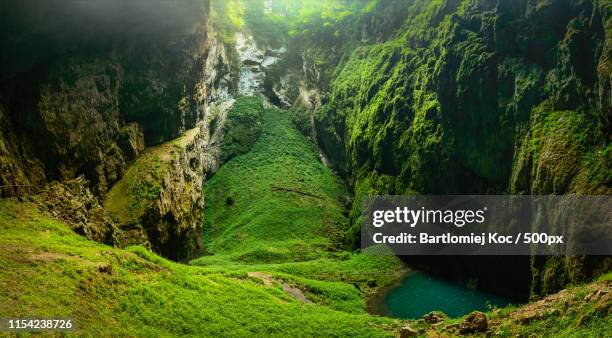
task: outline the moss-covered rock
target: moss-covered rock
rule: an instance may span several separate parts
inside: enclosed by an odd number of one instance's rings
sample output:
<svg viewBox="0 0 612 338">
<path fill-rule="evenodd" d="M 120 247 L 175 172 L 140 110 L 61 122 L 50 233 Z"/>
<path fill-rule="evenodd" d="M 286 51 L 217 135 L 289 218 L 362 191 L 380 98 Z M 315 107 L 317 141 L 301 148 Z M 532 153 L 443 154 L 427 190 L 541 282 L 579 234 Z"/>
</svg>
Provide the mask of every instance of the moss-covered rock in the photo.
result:
<svg viewBox="0 0 612 338">
<path fill-rule="evenodd" d="M 247 153 L 260 136 L 261 132 L 263 105 L 261 98 L 257 97 L 239 97 L 235 102 L 231 110 L 227 112 L 227 116 L 222 128 L 221 151 L 221 162 L 224 163 L 237 156 Z"/>
<path fill-rule="evenodd" d="M 118 224 L 117 243 L 122 247 L 135 244 L 148 244 L 155 251 L 173 260 L 184 260 L 196 257 L 202 248 L 201 238 L 202 234 L 201 222 L 204 203 L 202 187 L 206 173 L 206 135 L 204 127 L 199 126 L 188 131 L 177 139 L 148 149 L 127 170 L 125 174 L 106 196 L 104 205 L 109 215 Z"/>
<path fill-rule="evenodd" d="M 383 13 L 385 9 L 402 10 L 404 14 L 399 21 L 378 21 L 375 13 L 358 8 L 344 19 L 319 28 L 309 26 L 294 39 L 305 47 L 296 49 L 302 58 L 303 77 L 308 86 L 330 91 L 315 115 L 316 139 L 337 170 L 347 179 L 354 193 L 354 203 L 351 213 L 352 228 L 346 236 L 349 242 L 358 237 L 360 198 L 368 194 L 489 194 L 493 193 L 562 194 L 566 193 L 609 194 L 611 172 L 609 148 L 610 132 L 610 61 L 611 9 L 608 4 L 596 1 L 469 1 L 372 2 L 375 12 Z M 542 258 L 532 264 L 534 293 L 554 292 L 567 283 L 579 282 L 607 264 L 596 258 L 582 265 L 580 258 L 559 261 Z M 329 33 L 341 28 L 352 32 L 363 26 L 362 35 L 343 35 L 341 40 Z M 321 14 L 321 20 L 342 12 L 341 5 L 337 12 Z M 326 48 L 316 48 L 323 40 Z"/>
</svg>

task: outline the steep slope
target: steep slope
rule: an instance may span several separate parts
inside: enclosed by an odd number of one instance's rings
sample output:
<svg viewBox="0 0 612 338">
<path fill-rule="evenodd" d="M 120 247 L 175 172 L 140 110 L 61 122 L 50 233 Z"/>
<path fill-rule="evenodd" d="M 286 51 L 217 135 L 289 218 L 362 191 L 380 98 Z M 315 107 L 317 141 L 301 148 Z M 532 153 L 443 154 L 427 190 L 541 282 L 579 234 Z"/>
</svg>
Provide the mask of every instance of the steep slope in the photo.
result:
<svg viewBox="0 0 612 338">
<path fill-rule="evenodd" d="M 317 142 L 328 156 L 333 166 L 347 182 L 354 199 L 349 218 L 352 225 L 346 240 L 356 243 L 360 222 L 360 201 L 363 196 L 381 194 L 609 194 L 612 174 L 610 163 L 610 45 L 612 10 L 608 1 L 481 1 L 477 0 L 421 1 L 326 2 L 317 10 L 300 12 L 285 23 L 293 34 L 284 37 L 291 48 L 286 61 L 287 72 L 274 75 L 280 79 L 299 74 L 300 81 L 287 84 L 283 92 L 297 92 L 291 103 L 310 109 Z M 506 261 L 513 271 L 493 271 L 489 259 L 426 259 L 421 265 L 450 275 L 479 278 L 483 285 L 496 286 L 496 276 L 505 272 L 509 284 L 501 288 L 530 284 L 532 294 L 545 294 L 559 290 L 564 284 L 583 281 L 611 268 L 609 258 L 578 257 L 549 259 L 542 257 L 530 261 L 526 257 Z"/>
<path fill-rule="evenodd" d="M 0 68 L 0 197 L 15 197 L 38 191 L 53 181 L 69 181 L 79 178 L 83 189 L 67 198 L 52 194 L 48 196 L 49 212 L 72 224 L 73 212 L 87 215 L 89 208 L 100 209 L 107 193 L 117 184 L 107 206 L 113 217 L 97 221 L 83 220 L 74 228 L 98 228 L 88 233 L 106 234 L 89 238 L 120 245 L 149 243 L 157 252 L 174 259 L 194 258 L 200 248 L 198 242 L 203 201 L 201 186 L 204 177 L 218 167 L 219 155 L 211 140 L 209 124 L 214 111 L 224 110 L 224 106 L 215 102 L 228 100 L 233 86 L 231 58 L 225 43 L 219 40 L 212 18 L 210 0 L 198 0 L 180 5 L 163 1 L 112 1 L 92 0 L 81 2 L 47 1 L 5 1 L 0 6 L 0 45 L 2 61 Z M 145 148 L 172 141 L 188 131 L 189 139 L 161 156 L 167 158 L 159 168 L 142 167 L 153 154 L 168 146 L 144 152 Z M 143 177 L 157 176 L 155 184 L 142 188 L 153 180 L 129 184 Z M 136 201 L 123 189 L 126 184 L 138 191 Z M 84 207 L 63 214 L 65 203 Z M 127 206 L 139 211 L 125 217 L 123 210 L 116 210 Z M 143 199 L 150 203 L 145 207 L 139 204 Z M 159 169 L 157 173 L 147 173 L 151 169 Z"/>
<path fill-rule="evenodd" d="M 331 171 L 321 163 L 314 145 L 292 127 L 285 113 L 274 109 L 264 109 L 261 115 L 261 135 L 252 146 L 250 151 L 229 161 L 205 184 L 206 210 L 204 215 L 205 231 L 209 236 L 206 246 L 208 251 L 217 255 L 231 253 L 237 260 L 258 262 L 302 260 L 320 255 L 320 252 L 336 246 L 347 223 L 343 215 L 342 199 L 346 198 L 341 184 Z M 239 98 L 237 108 L 250 109 L 239 103 L 252 98 Z M 230 117 L 241 113 L 235 109 L 229 112 Z M 237 125 L 232 126 L 234 131 L 245 130 Z M 253 121 L 245 120 L 242 124 L 253 125 Z"/>
<path fill-rule="evenodd" d="M 233 140 L 242 140 L 239 147 L 231 147 L 242 151 L 221 167 L 206 183 L 204 192 L 206 207 L 204 215 L 204 249 L 207 254 L 193 261 L 193 265 L 203 265 L 223 271 L 243 271 L 257 278 L 291 280 L 298 284 L 296 292 L 303 294 L 305 299 L 347 312 L 365 313 L 366 298 L 379 287 L 388 284 L 402 274 L 403 266 L 397 258 L 366 255 L 344 251 L 342 243 L 343 233 L 347 227 L 343 204 L 346 192 L 335 174 L 321 162 L 316 147 L 291 124 L 287 112 L 272 108 L 263 108 L 260 97 L 238 97 L 234 106 L 228 113 L 227 125 L 232 125 Z M 254 130 L 259 130 L 260 137 L 253 139 Z"/>
<path fill-rule="evenodd" d="M 11 151 L 3 167 L 23 174 L 12 176 L 4 175 L 1 184 L 37 184 L 85 175 L 97 195 L 103 195 L 122 175 L 127 165 L 138 156 L 144 143 L 152 145 L 175 138 L 185 130 L 193 128 L 201 117 L 198 107 L 206 105 L 210 97 L 201 92 L 200 87 L 208 85 L 205 74 L 216 73 L 216 85 L 229 70 L 223 68 L 223 54 L 211 55 L 217 52 L 214 32 L 209 20 L 210 2 L 204 0 L 176 7 L 162 1 L 136 1 L 130 2 L 93 0 L 67 4 L 61 1 L 51 1 L 40 4 L 30 1 L 7 1 L 2 4 L 2 45 L 2 66 L 0 70 L 0 111 L 7 126 L 3 130 L 3 153 Z"/>
</svg>

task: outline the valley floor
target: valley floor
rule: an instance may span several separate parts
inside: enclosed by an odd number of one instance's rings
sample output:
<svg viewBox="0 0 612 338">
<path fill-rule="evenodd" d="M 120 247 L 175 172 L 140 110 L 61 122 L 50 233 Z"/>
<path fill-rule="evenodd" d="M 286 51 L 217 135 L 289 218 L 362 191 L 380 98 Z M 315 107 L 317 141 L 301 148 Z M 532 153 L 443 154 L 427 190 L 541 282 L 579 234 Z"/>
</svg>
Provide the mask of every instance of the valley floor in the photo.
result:
<svg viewBox="0 0 612 338">
<path fill-rule="evenodd" d="M 76 334 L 90 336 L 358 336 L 366 337 L 395 336 L 401 332 L 432 336 L 460 335 L 459 328 L 465 318 L 445 319 L 437 323 L 420 320 L 400 320 L 366 314 L 366 299 L 374 292 L 400 276 L 404 267 L 396 257 L 383 257 L 342 250 L 342 231 L 347 228 L 341 200 L 347 195 L 335 175 L 319 161 L 317 149 L 293 127 L 284 112 L 266 108 L 261 115 L 262 134 L 249 151 L 227 162 L 208 183 L 205 189 L 207 207 L 204 226 L 206 255 L 187 264 L 174 263 L 137 246 L 120 249 L 89 241 L 39 210 L 34 197 L 0 200 L 0 317 L 70 317 L 76 320 Z M 488 334 L 504 336 L 612 336 L 612 323 L 610 319 L 612 276 L 607 275 L 592 284 L 573 288 L 535 303 L 517 308 L 496 309 L 486 314 L 489 319 Z"/>
</svg>

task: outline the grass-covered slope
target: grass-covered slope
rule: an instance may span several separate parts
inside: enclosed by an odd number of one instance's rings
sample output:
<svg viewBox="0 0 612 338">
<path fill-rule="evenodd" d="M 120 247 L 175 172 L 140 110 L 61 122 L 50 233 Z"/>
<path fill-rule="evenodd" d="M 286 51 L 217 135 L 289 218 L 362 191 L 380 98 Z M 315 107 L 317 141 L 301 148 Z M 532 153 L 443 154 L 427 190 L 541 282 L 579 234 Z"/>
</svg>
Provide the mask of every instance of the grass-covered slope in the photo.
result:
<svg viewBox="0 0 612 338">
<path fill-rule="evenodd" d="M 228 162 L 205 185 L 206 208 L 204 218 L 205 244 L 208 252 L 218 255 L 230 255 L 233 260 L 244 262 L 278 262 L 301 261 L 321 257 L 321 252 L 337 249 L 342 233 L 347 226 L 341 202 L 346 196 L 346 192 L 333 172 L 320 162 L 316 147 L 293 128 L 286 113 L 273 109 L 263 111 L 261 136 L 253 146 L 251 151 Z"/>
<path fill-rule="evenodd" d="M 12 200 L 0 200 L 0 302 L 0 317 L 70 317 L 76 320 L 77 334 L 88 336 L 170 336 L 184 335 L 205 336 L 392 336 L 398 325 L 397 321 L 360 314 L 352 314 L 314 303 L 305 303 L 292 298 L 278 282 L 266 287 L 260 279 L 249 277 L 245 271 L 188 266 L 174 263 L 150 253 L 140 246 L 121 250 L 90 241 L 72 232 L 68 226 L 48 218 L 37 210 L 34 204 Z M 354 287 L 345 284 L 345 294 L 356 292 Z M 331 294 L 342 296 L 332 289 Z M 328 297 L 323 291 L 321 299 Z"/>
<path fill-rule="evenodd" d="M 223 135 L 221 142 L 221 162 L 224 163 L 228 161 L 233 157 L 247 153 L 260 136 L 261 132 L 261 124 L 263 109 L 263 104 L 260 98 L 256 97 L 242 97 L 235 101 L 222 128 Z"/>
<path fill-rule="evenodd" d="M 292 274 L 332 280 L 359 278 L 359 271 L 383 271 L 388 265 L 373 262 L 367 256 L 346 254 L 344 260 L 327 258 L 316 261 L 273 265 L 219 265 L 206 267 L 190 266 L 170 262 L 137 246 L 123 250 L 90 241 L 75 233 L 66 225 L 49 218 L 37 210 L 36 204 L 3 198 L 0 206 L 0 317 L 72 317 L 76 323 L 76 334 L 82 336 L 150 336 L 158 337 L 181 336 L 301 336 L 355 336 L 360 337 L 395 336 L 403 324 L 408 324 L 422 335 L 439 336 L 456 336 L 463 318 L 450 319 L 436 325 L 420 321 L 400 321 L 367 315 L 355 308 L 352 300 L 358 289 L 344 282 L 325 282 L 296 276 Z M 610 335 L 611 278 L 609 274 L 594 283 L 573 288 L 523 307 L 513 307 L 489 312 L 489 333 L 498 336 L 604 337 Z M 307 295 L 312 302 L 298 301 L 285 290 L 285 284 L 294 287 L 309 288 L 313 293 Z"/>
<path fill-rule="evenodd" d="M 292 126 L 285 112 L 267 108 L 261 115 L 251 114 L 257 98 L 239 98 L 230 114 L 237 116 L 249 115 L 247 123 L 261 125 L 261 135 L 246 154 L 239 155 L 224 165 L 206 186 L 205 247 L 212 254 L 196 260 L 192 266 L 176 264 L 159 257 L 138 246 L 121 250 L 88 241 L 71 232 L 67 226 L 44 217 L 32 204 L 9 200 L 1 201 L 0 265 L 5 273 L 0 275 L 0 289 L 8 291 L 0 299 L 1 316 L 18 317 L 28 315 L 71 317 L 76 318 L 80 333 L 90 335 L 116 334 L 157 336 L 187 334 L 199 336 L 269 336 L 393 336 L 401 324 L 396 320 L 372 317 L 366 314 L 366 299 L 377 287 L 388 284 L 401 274 L 403 267 L 397 258 L 372 256 L 342 251 L 339 241 L 346 226 L 342 203 L 346 193 L 334 173 L 321 163 L 316 148 Z M 106 201 L 108 210 L 123 212 L 124 221 L 140 217 L 148 195 L 138 195 L 149 180 L 157 183 L 156 168 L 169 165 L 167 156 L 180 149 L 173 144 L 166 144 L 150 150 L 126 173 L 125 180 L 114 188 Z M 18 275 L 27 277 L 21 284 L 11 284 Z M 243 129 L 235 127 L 234 134 Z"/>
<path fill-rule="evenodd" d="M 204 217 L 204 246 L 209 255 L 197 259 L 191 263 L 223 271 L 263 274 L 264 278 L 291 281 L 305 296 L 307 300 L 347 312 L 365 313 L 366 297 L 378 287 L 389 283 L 401 274 L 403 267 L 397 258 L 372 256 L 342 251 L 341 239 L 347 227 L 343 204 L 346 192 L 334 173 L 321 162 L 317 148 L 291 124 L 289 114 L 275 109 L 264 109 L 257 121 L 252 121 L 259 98 L 240 97 L 228 115 L 228 121 L 235 120 L 232 140 L 244 139 L 238 132 L 244 131 L 250 135 L 249 125 L 260 126 L 261 134 L 249 151 L 225 163 L 205 185 L 206 207 Z"/>
</svg>

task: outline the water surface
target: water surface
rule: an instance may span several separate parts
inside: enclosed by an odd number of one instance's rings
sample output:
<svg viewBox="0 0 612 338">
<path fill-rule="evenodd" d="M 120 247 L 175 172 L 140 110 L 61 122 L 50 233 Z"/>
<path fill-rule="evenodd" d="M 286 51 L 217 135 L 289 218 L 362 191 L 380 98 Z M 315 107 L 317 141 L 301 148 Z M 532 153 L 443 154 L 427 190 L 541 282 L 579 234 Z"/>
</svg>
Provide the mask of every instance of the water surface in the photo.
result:
<svg viewBox="0 0 612 338">
<path fill-rule="evenodd" d="M 509 300 L 492 294 L 468 288 L 464 285 L 433 277 L 421 272 L 411 271 L 406 274 L 403 280 L 391 289 L 383 292 L 370 308 L 374 312 L 394 317 L 410 319 L 419 318 L 428 313 L 435 310 L 441 311 L 452 317 L 462 316 L 476 310 L 485 311 L 493 307 L 502 307 L 510 304 Z"/>
</svg>

